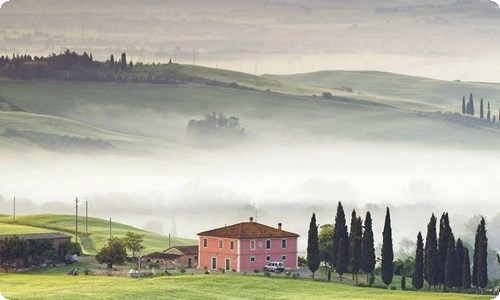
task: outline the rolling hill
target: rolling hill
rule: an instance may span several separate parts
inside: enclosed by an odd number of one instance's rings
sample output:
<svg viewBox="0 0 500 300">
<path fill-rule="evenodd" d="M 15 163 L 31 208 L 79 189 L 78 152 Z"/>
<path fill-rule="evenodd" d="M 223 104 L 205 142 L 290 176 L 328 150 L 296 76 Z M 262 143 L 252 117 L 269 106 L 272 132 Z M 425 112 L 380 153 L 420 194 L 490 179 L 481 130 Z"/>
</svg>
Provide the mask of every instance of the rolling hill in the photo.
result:
<svg viewBox="0 0 500 300">
<path fill-rule="evenodd" d="M 66 215 L 29 215 L 25 216 L 20 216 L 16 218 L 16 225 L 12 224 L 12 216 L 0 216 L 0 234 L 11 234 L 9 233 L 19 234 L 31 232 L 39 233 L 43 232 L 60 231 L 74 235 L 75 225 L 75 217 Z M 88 218 L 88 234 L 85 233 L 85 218 L 79 218 L 79 237 L 85 254 L 95 254 L 106 242 L 109 237 L 109 221 L 96 218 Z M 148 253 L 157 251 L 161 251 L 167 248 L 169 244 L 169 237 L 144 230 L 138 229 L 124 224 L 112 222 L 112 235 L 118 237 L 123 237 L 129 231 L 144 235 L 144 253 Z M 191 245 L 196 244 L 196 241 L 188 239 L 176 237 L 171 237 L 170 241 L 171 245 Z"/>
</svg>

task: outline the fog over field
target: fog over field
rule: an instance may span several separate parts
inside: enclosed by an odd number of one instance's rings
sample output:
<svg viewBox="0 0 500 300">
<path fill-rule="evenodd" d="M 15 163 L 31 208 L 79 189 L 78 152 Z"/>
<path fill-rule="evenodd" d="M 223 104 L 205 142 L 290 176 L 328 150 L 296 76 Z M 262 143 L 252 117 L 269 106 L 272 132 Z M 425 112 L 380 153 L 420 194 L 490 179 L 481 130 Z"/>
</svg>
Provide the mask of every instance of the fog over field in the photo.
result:
<svg viewBox="0 0 500 300">
<path fill-rule="evenodd" d="M 461 115 L 461 99 L 474 93 L 477 117 L 480 98 L 492 104 L 491 114 L 499 119 L 500 85 L 462 81 L 500 82 L 500 10 L 494 1 L 328 0 L 182 0 L 101 0 L 11 0 L 0 7 L 0 56 L 16 54 L 48 55 L 68 50 L 91 53 L 102 62 L 125 51 L 131 61 L 174 63 L 156 68 L 154 72 L 184 72 L 182 80 L 202 73 L 204 81 L 189 81 L 172 84 L 61 81 L 0 79 L 0 214 L 12 214 L 13 197 L 17 198 L 17 214 L 48 213 L 74 214 L 74 197 L 89 203 L 89 214 L 161 233 L 193 238 L 201 231 L 246 220 L 252 216 L 264 224 L 284 223 L 284 229 L 300 233 L 299 250 L 305 251 L 309 219 L 314 211 L 320 224 L 333 223 L 338 202 L 342 200 L 348 221 L 353 207 L 363 219 L 367 210 L 372 211 L 376 244 L 380 243 L 386 205 L 391 208 L 395 244 L 406 238 L 415 241 L 419 230 L 424 234 L 431 214 L 449 213 L 454 234 L 470 243 L 479 215 L 486 216 L 491 248 L 500 249 L 500 216 L 498 190 L 500 183 L 500 125 Z M 242 142 L 218 147 L 194 145 L 188 141 L 187 123 L 214 111 L 239 118 L 246 134 Z M 376 72 L 339 72 L 343 69 L 387 71 L 447 80 L 441 81 Z M 332 72 L 280 76 L 276 75 L 337 69 Z M 250 74 L 226 72 L 222 69 L 243 71 Z"/>
</svg>

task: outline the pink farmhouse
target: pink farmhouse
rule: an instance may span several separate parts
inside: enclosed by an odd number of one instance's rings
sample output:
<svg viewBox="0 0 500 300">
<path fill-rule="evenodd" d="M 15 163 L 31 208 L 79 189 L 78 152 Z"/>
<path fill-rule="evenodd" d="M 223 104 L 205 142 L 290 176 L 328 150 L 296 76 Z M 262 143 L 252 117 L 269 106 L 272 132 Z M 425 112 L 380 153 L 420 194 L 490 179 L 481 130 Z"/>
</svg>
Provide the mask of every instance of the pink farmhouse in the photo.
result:
<svg viewBox="0 0 500 300">
<path fill-rule="evenodd" d="M 282 225 L 280 222 L 276 228 L 254 222 L 251 217 L 248 222 L 244 222 L 211 230 L 199 233 L 199 253 L 198 268 L 205 268 L 213 270 L 219 269 L 223 269 L 227 271 L 250 272 L 256 269 L 262 270 L 267 263 L 277 261 L 283 261 L 286 270 L 294 270 L 298 269 L 298 261 L 297 242 L 299 235 L 282 230 Z"/>
</svg>

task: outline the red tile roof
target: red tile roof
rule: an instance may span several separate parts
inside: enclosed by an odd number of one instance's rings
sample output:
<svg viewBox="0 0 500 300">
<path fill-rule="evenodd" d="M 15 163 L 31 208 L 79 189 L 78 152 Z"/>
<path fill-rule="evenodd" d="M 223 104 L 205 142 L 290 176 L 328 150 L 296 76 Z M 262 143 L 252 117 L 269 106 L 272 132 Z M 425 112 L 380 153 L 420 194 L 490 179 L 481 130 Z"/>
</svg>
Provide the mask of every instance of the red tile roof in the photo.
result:
<svg viewBox="0 0 500 300">
<path fill-rule="evenodd" d="M 299 235 L 272 227 L 254 222 L 244 222 L 236 224 L 199 233 L 197 234 L 200 236 L 209 236 L 225 238 L 242 239 L 270 238 L 298 237 Z"/>
</svg>

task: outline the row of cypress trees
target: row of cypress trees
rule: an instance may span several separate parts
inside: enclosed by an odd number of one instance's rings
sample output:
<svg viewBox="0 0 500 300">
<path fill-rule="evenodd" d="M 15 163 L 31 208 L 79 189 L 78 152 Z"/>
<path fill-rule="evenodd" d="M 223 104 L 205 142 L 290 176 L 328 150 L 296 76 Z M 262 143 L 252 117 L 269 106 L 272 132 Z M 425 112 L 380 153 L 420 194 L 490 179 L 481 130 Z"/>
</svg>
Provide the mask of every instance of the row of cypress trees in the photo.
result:
<svg viewBox="0 0 500 300">
<path fill-rule="evenodd" d="M 350 271 L 354 279 L 358 282 L 358 275 L 361 270 L 368 275 L 372 273 L 375 267 L 376 261 L 371 215 L 368 210 L 363 224 L 361 217 L 358 217 L 354 209 L 351 216 L 351 224 L 349 233 L 342 204 L 339 201 L 335 220 L 335 224 L 332 239 L 332 246 L 330 260 L 329 264 L 339 275 L 340 280 L 342 281 L 342 275 Z M 318 227 L 315 214 L 313 213 L 310 224 L 308 234 L 307 263 L 309 268 L 313 274 L 318 270 L 320 263 L 320 259 L 318 237 Z M 386 226 L 383 231 L 387 233 L 391 245 L 387 244 L 387 256 L 384 263 L 390 264 L 391 271 L 393 258 L 392 249 L 392 241 L 389 216 L 388 220 L 386 216 Z M 387 280 L 392 281 L 392 270 L 387 276 Z M 367 282 L 369 278 L 367 275 Z"/>
<path fill-rule="evenodd" d="M 475 112 L 475 109 L 473 96 L 472 92 L 469 97 L 469 101 L 467 103 L 465 100 L 465 96 L 463 96 L 462 103 L 462 114 L 467 115 L 474 116 Z M 496 116 L 491 114 L 491 109 L 490 102 L 487 103 L 487 109 L 486 118 L 485 118 L 484 107 L 484 102 L 482 97 L 480 101 L 479 115 L 480 119 L 485 119 L 494 123 L 496 122 Z M 499 122 L 500 120 L 500 108 L 499 110 Z"/>
<path fill-rule="evenodd" d="M 447 290 L 453 288 L 467 289 L 472 286 L 481 288 L 485 288 L 488 282 L 487 269 L 487 241 L 485 221 L 482 217 L 476 231 L 471 275 L 469 250 L 459 237 L 456 241 L 450 225 L 448 213 L 443 213 L 439 223 L 439 238 L 437 234 L 437 219 L 433 213 L 428 224 L 425 245 L 420 231 L 417 236 L 414 271 L 412 279 L 412 284 L 415 289 L 421 289 L 424 285 L 424 279 L 428 284 L 429 288 L 439 286 Z M 330 265 L 339 274 L 340 282 L 344 273 L 350 272 L 358 284 L 358 274 L 362 269 L 367 275 L 373 273 L 376 262 L 371 214 L 367 211 L 364 226 L 361 218 L 356 216 L 356 210 L 352 211 L 350 231 L 348 234 L 344 211 L 341 202 L 339 202 L 335 219 L 335 224 L 332 238 L 333 244 Z M 381 256 L 381 273 L 382 281 L 388 286 L 392 283 L 394 270 L 394 258 L 390 210 L 387 207 L 385 218 Z M 318 239 L 318 227 L 315 214 L 313 213 L 309 228 L 308 237 L 307 260 L 308 268 L 314 273 L 318 270 L 320 263 L 320 255 Z"/>
<path fill-rule="evenodd" d="M 421 289 L 424 283 L 424 278 L 427 282 L 430 288 L 440 286 L 446 290 L 452 288 L 468 289 L 472 286 L 481 288 L 485 288 L 488 282 L 487 267 L 487 244 L 486 227 L 484 218 L 481 219 L 476 231 L 473 257 L 472 274 L 470 268 L 470 260 L 469 249 L 465 246 L 460 238 L 455 240 L 449 221 L 448 213 L 443 213 L 440 220 L 439 229 L 439 239 L 436 233 L 437 219 L 433 213 L 427 226 L 427 232 L 426 241 L 424 247 L 421 231 L 417 236 L 417 243 L 415 259 L 415 266 L 412 281 L 414 288 Z"/>
</svg>

